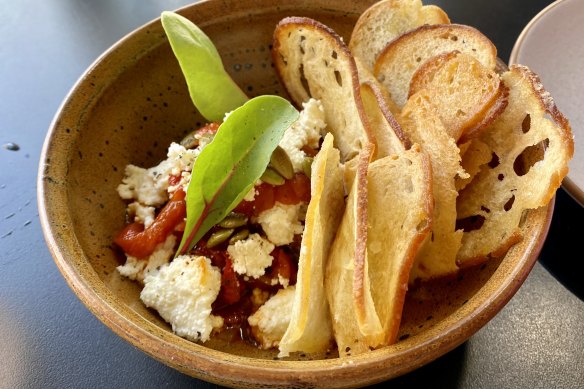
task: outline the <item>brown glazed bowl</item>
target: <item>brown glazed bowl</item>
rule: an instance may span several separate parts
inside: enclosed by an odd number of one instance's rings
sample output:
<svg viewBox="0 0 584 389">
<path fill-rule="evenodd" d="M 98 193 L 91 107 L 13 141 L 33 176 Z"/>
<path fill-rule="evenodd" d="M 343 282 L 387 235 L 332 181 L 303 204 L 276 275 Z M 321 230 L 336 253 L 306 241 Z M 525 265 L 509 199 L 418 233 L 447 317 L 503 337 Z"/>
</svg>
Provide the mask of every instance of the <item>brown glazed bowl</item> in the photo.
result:
<svg viewBox="0 0 584 389">
<path fill-rule="evenodd" d="M 232 387 L 272 386 L 285 387 L 356 387 L 383 381 L 413 370 L 441 356 L 465 341 L 500 311 L 524 281 L 536 260 L 546 236 L 553 210 L 553 204 L 529 213 L 524 225 L 525 239 L 510 250 L 506 257 L 466 271 L 457 278 L 425 285 L 408 293 L 398 342 L 392 346 L 349 358 L 339 359 L 335 352 L 319 355 L 298 355 L 293 359 L 276 359 L 277 351 L 262 351 L 227 336 L 216 338 L 204 344 L 193 343 L 174 335 L 166 322 L 140 302 L 139 285 L 120 276 L 116 270 L 122 259 L 112 244 L 113 237 L 124 225 L 125 205 L 116 192 L 128 163 L 148 167 L 162 160 L 171 141 L 180 139 L 203 121 L 192 105 L 180 70 L 167 41 L 159 20 L 155 20 L 125 37 L 100 57 L 86 72 L 72 89 L 56 116 L 47 135 L 39 168 L 38 193 L 40 216 L 46 239 L 55 261 L 69 285 L 88 308 L 117 334 L 152 357 L 186 374 L 208 381 Z M 325 0 L 225 0 L 201 2 L 178 11 L 199 25 L 211 38 L 222 55 L 226 69 L 249 95 L 284 93 L 271 65 L 270 48 L 272 32 L 277 22 L 285 16 L 310 16 L 332 27 L 348 42 L 352 28 L 359 14 L 374 2 L 369 0 L 344 0 L 332 2 Z"/>
</svg>

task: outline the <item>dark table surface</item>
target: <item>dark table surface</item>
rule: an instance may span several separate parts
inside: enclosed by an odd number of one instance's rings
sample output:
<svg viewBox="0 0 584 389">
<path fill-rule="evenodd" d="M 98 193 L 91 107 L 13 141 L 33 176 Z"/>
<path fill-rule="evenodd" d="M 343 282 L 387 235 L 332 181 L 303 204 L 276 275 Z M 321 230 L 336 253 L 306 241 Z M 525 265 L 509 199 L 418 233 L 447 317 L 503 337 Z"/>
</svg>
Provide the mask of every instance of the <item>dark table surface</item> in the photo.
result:
<svg viewBox="0 0 584 389">
<path fill-rule="evenodd" d="M 127 33 L 159 15 L 161 11 L 178 8 L 190 2 L 183 0 L 126 0 L 122 1 L 62 0 L 0 0 L 0 387 L 19 388 L 208 387 L 212 385 L 184 375 L 152 359 L 117 336 L 90 313 L 68 287 L 53 261 L 42 236 L 36 204 L 36 177 L 40 150 L 51 120 L 68 91 L 83 72 L 102 52 Z M 463 345 L 429 365 L 389 382 L 394 387 L 503 388 L 584 388 L 584 256 L 581 250 L 584 210 L 561 189 L 557 195 L 554 219 L 539 261 L 519 291 L 497 316 Z M 493 40 L 502 59 L 507 60 L 515 40 L 528 21 L 550 2 L 546 0 L 447 0 L 432 2 L 441 6 L 453 21 L 477 27 Z"/>
</svg>

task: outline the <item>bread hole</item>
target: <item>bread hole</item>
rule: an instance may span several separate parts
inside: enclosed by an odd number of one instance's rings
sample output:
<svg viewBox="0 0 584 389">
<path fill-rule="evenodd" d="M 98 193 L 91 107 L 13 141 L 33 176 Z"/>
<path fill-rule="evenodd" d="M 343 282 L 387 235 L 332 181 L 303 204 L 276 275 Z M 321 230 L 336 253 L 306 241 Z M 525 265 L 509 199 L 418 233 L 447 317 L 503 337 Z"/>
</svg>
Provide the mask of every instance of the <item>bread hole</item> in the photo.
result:
<svg viewBox="0 0 584 389">
<path fill-rule="evenodd" d="M 451 40 L 456 42 L 458 39 L 459 38 L 455 35 L 452 35 L 450 38 Z"/>
<path fill-rule="evenodd" d="M 433 241 L 434 243 L 434 231 L 432 231 L 430 239 L 432 243 Z"/>
<path fill-rule="evenodd" d="M 505 204 L 503 208 L 507 212 L 512 209 L 513 204 L 515 199 L 515 197 L 513 194 Z"/>
<path fill-rule="evenodd" d="M 522 131 L 524 134 L 528 132 L 530 129 L 531 125 L 531 121 L 530 114 L 527 114 L 522 122 L 521 128 L 522 126 Z"/>
<path fill-rule="evenodd" d="M 488 164 L 489 167 L 493 169 L 497 167 L 500 163 L 499 158 L 497 154 L 493 152 L 492 155 L 492 157 L 489 163 Z"/>
<path fill-rule="evenodd" d="M 338 55 L 336 51 L 333 50 L 331 56 L 333 59 L 337 59 Z"/>
<path fill-rule="evenodd" d="M 343 86 L 343 82 L 342 77 L 339 71 L 337 70 L 334 71 L 336 81 L 340 88 L 341 87 Z"/>
<path fill-rule="evenodd" d="M 300 78 L 301 83 L 305 91 L 308 95 L 311 95 L 310 91 L 310 87 L 308 82 L 305 76 L 304 70 L 303 68 L 303 64 L 300 64 L 299 68 Z"/>
<path fill-rule="evenodd" d="M 481 210 L 487 213 L 490 213 L 490 209 L 483 205 L 481 206 Z"/>
<path fill-rule="evenodd" d="M 468 217 L 456 220 L 456 231 L 461 229 L 465 232 L 469 232 L 473 231 L 478 230 L 484 225 L 485 217 L 481 215 L 473 215 Z"/>
<path fill-rule="evenodd" d="M 300 46 L 299 44 L 300 51 L 303 55 L 305 54 L 304 43 L 305 39 L 306 40 L 305 36 L 302 36 L 301 34 L 300 39 Z"/>
<path fill-rule="evenodd" d="M 422 57 L 421 59 L 421 57 L 417 57 L 416 59 L 416 63 L 417 61 L 418 63 L 421 62 Z"/>
<path fill-rule="evenodd" d="M 459 109 L 458 109 L 456 113 L 456 116 L 459 117 L 466 116 L 466 114 L 463 110 Z"/>
<path fill-rule="evenodd" d="M 499 181 L 503 181 L 504 177 L 505 177 L 504 174 L 500 173 L 497 178 L 498 178 Z"/>
<path fill-rule="evenodd" d="M 547 138 L 544 140 L 534 145 L 528 146 L 517 156 L 513 164 L 514 171 L 518 176 L 522 176 L 528 173 L 532 166 L 533 166 L 538 162 L 543 160 L 545 156 L 545 151 L 549 145 L 549 139 Z"/>
</svg>

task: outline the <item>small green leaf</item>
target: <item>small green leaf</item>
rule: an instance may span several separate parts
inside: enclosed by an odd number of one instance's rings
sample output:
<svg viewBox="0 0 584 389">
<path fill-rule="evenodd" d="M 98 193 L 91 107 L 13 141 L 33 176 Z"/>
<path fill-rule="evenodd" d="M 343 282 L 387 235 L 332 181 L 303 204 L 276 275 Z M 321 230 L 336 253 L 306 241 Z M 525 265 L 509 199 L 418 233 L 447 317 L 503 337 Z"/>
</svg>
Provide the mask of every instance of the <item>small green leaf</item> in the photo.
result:
<svg viewBox="0 0 584 389">
<path fill-rule="evenodd" d="M 298 111 L 286 100 L 277 96 L 258 96 L 232 112 L 218 130 L 213 141 L 205 147 L 194 163 L 191 180 L 187 192 L 187 218 L 185 230 L 177 255 L 187 253 L 205 234 L 212 227 L 226 217 L 239 203 L 266 169 L 272 153 L 282 138 L 285 131 L 299 116 Z"/>
<path fill-rule="evenodd" d="M 224 69 L 220 55 L 209 37 L 193 23 L 184 17 L 172 12 L 164 11 L 161 16 L 163 27 L 186 80 L 191 99 L 198 110 L 207 120 L 217 122 L 222 121 L 225 114 L 243 105 L 248 98 L 227 73 Z"/>
</svg>

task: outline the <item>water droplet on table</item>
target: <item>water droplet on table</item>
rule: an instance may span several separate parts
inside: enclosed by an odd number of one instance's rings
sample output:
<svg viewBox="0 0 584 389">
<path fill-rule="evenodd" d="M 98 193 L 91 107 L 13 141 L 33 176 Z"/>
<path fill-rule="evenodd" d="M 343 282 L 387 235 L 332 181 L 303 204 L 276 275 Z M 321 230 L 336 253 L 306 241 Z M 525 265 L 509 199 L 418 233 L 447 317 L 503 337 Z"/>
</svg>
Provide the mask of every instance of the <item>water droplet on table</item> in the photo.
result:
<svg viewBox="0 0 584 389">
<path fill-rule="evenodd" d="M 3 144 L 3 148 L 7 150 L 13 151 L 17 151 L 20 150 L 20 146 L 17 144 L 12 142 L 8 142 L 8 143 Z"/>
</svg>

